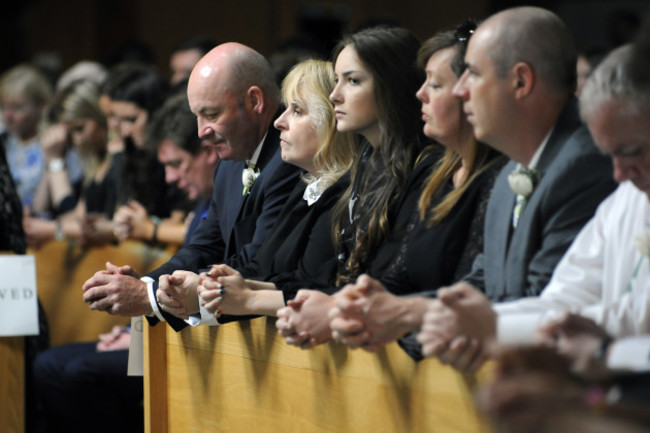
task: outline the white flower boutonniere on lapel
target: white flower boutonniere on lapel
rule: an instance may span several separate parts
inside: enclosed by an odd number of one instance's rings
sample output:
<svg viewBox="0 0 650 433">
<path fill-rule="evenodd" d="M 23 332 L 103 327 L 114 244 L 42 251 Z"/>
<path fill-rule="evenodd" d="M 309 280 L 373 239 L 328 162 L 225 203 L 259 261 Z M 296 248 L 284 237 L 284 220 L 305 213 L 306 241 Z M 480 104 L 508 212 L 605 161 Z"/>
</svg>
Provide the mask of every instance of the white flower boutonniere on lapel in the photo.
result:
<svg viewBox="0 0 650 433">
<path fill-rule="evenodd" d="M 539 180 L 539 173 L 537 170 L 522 167 L 509 174 L 508 181 L 511 188 L 516 194 L 527 198 L 533 191 Z"/>
<path fill-rule="evenodd" d="M 255 170 L 254 166 L 249 166 L 251 167 L 245 168 L 242 172 L 242 180 L 243 188 L 242 195 L 244 196 L 249 194 L 252 187 L 256 180 L 260 174 L 260 170 Z"/>
<path fill-rule="evenodd" d="M 635 244 L 639 252 L 645 257 L 650 258 L 650 232 L 646 231 L 635 238 Z"/>
</svg>

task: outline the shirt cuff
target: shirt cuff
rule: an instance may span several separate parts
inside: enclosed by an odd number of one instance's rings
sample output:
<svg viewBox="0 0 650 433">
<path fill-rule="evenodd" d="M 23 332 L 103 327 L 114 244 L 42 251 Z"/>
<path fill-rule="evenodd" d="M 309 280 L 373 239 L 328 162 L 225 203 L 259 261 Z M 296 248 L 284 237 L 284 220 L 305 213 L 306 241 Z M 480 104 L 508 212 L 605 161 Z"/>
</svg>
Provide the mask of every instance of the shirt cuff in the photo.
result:
<svg viewBox="0 0 650 433">
<path fill-rule="evenodd" d="M 608 352 L 607 363 L 607 367 L 614 370 L 650 371 L 650 337 L 646 336 L 630 337 L 617 340 L 611 344 Z"/>
<path fill-rule="evenodd" d="M 201 325 L 210 326 L 215 326 L 220 324 L 215 316 L 208 311 L 202 306 L 200 306 L 200 314 L 190 314 L 189 319 L 185 320 L 186 323 L 193 327 Z"/>
<path fill-rule="evenodd" d="M 141 278 L 141 281 L 145 282 L 147 286 L 147 292 L 149 299 L 150 304 L 152 308 L 153 313 L 160 321 L 164 322 L 166 321 L 164 317 L 161 312 L 156 300 L 154 290 L 154 281 L 151 277 L 145 276 Z"/>
<path fill-rule="evenodd" d="M 537 340 L 537 333 L 541 325 L 544 318 L 544 313 L 523 313 L 521 314 L 499 314 L 497 320 L 497 341 L 500 345 L 507 346 L 529 346 L 535 344 Z"/>
</svg>

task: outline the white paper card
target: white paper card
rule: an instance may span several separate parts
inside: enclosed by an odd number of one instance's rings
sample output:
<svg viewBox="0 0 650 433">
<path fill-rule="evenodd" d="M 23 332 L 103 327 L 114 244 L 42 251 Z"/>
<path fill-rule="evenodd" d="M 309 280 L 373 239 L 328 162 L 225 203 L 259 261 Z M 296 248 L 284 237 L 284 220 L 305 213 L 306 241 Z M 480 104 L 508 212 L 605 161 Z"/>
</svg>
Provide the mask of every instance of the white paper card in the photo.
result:
<svg viewBox="0 0 650 433">
<path fill-rule="evenodd" d="M 129 376 L 143 376 L 143 319 L 142 315 L 137 317 L 132 317 L 131 322 L 131 329 L 129 350 L 127 374 Z"/>
<path fill-rule="evenodd" d="M 39 334 L 35 260 L 33 255 L 0 255 L 0 336 L 16 336 L 35 335 Z"/>
</svg>

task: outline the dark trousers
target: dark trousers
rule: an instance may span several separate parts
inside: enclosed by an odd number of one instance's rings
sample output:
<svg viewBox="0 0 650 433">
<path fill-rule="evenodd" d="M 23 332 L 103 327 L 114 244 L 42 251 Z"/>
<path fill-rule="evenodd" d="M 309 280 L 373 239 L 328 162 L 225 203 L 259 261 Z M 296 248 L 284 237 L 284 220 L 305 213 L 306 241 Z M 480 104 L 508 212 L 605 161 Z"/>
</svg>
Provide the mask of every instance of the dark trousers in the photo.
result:
<svg viewBox="0 0 650 433">
<path fill-rule="evenodd" d="M 95 342 L 57 346 L 43 352 L 37 357 L 33 367 L 35 392 L 39 405 L 39 417 L 40 431 L 45 433 L 68 432 L 101 432 L 121 433 L 140 432 L 144 431 L 143 401 L 143 377 L 127 377 L 128 350 L 97 352 Z"/>
</svg>

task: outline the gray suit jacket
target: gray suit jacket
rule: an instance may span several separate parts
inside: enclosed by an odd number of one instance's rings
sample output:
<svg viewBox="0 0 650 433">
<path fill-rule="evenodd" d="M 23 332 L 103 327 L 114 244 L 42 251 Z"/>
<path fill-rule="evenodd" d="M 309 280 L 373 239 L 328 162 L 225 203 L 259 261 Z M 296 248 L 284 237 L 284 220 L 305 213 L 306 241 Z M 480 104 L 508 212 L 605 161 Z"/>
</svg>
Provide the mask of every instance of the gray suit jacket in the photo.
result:
<svg viewBox="0 0 650 433">
<path fill-rule="evenodd" d="M 512 214 L 515 203 L 515 195 L 509 186 L 507 178 L 517 165 L 512 160 L 504 167 L 496 181 L 486 212 L 484 250 L 474 261 L 472 272 L 463 279 L 484 291 L 488 298 L 494 302 L 539 295 L 548 282 L 556 265 L 580 229 L 593 215 L 598 205 L 616 186 L 612 176 L 612 165 L 610 159 L 598 152 L 587 129 L 580 121 L 577 109 L 577 102 L 574 98 L 567 105 L 560 116 L 536 167 L 540 172 L 540 179 L 522 213 L 516 229 L 512 230 Z"/>
</svg>

